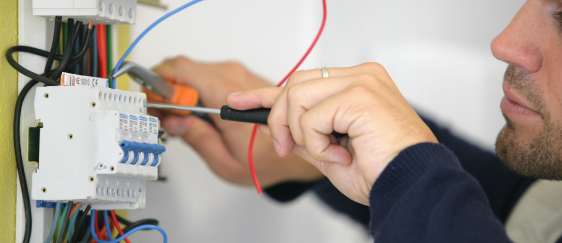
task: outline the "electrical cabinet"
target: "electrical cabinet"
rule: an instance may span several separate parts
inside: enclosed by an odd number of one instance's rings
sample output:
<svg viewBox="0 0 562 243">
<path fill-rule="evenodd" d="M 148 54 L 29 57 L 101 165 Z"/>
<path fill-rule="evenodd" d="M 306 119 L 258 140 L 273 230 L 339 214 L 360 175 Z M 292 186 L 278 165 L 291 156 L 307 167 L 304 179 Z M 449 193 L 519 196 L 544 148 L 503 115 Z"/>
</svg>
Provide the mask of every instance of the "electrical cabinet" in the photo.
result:
<svg viewBox="0 0 562 243">
<path fill-rule="evenodd" d="M 33 0 L 33 15 L 42 16 L 49 18 L 54 18 L 54 16 L 62 16 L 65 18 L 70 18 L 96 24 L 135 24 L 137 0 Z"/>
<path fill-rule="evenodd" d="M 144 208 L 146 197 L 146 180 L 157 180 L 159 167 L 165 147 L 159 144 L 159 119 L 146 114 L 146 93 L 124 91 L 106 88 L 108 80 L 64 73 L 61 79 L 62 86 L 38 87 L 35 96 L 35 114 L 37 126 L 29 129 L 29 160 L 35 159 L 36 168 L 32 175 L 32 184 L 31 195 L 33 200 L 50 201 L 69 201 L 94 202 L 93 209 L 133 209 Z"/>
</svg>

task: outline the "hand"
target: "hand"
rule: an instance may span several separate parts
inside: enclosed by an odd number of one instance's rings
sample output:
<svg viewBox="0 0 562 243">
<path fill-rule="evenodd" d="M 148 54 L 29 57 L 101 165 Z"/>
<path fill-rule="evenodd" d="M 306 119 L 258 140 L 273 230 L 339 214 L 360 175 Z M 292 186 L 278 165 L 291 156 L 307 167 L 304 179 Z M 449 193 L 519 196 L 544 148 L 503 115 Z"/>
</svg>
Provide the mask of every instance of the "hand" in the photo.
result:
<svg viewBox="0 0 562 243">
<path fill-rule="evenodd" d="M 157 110 L 151 109 L 150 113 L 159 116 L 162 120 L 162 125 L 170 135 L 179 135 L 197 151 L 219 177 L 231 182 L 244 185 L 249 185 L 253 184 L 248 164 L 248 147 L 252 129 L 252 124 L 224 121 L 217 115 L 210 115 L 216 127 L 194 116 L 167 116 Z M 207 64 L 195 62 L 183 57 L 167 60 L 153 69 L 165 79 L 195 88 L 199 93 L 202 104 L 206 107 L 219 108 L 224 105 L 226 97 L 233 92 L 262 87 L 272 87 L 269 83 L 252 74 L 241 65 L 233 62 L 214 64 Z M 310 181 L 319 179 L 324 176 L 315 168 L 294 154 L 284 158 L 278 157 L 271 145 L 271 139 L 264 135 L 258 133 L 254 146 L 254 159 L 256 172 L 262 186 L 267 187 L 277 183 L 290 180 L 299 181 Z"/>
<path fill-rule="evenodd" d="M 282 157 L 294 152 L 319 169 L 344 194 L 358 203 L 369 205 L 369 195 L 373 184 L 390 162 L 403 150 L 410 146 L 425 142 L 438 142 L 431 131 L 409 105 L 382 66 L 375 63 L 367 63 L 353 67 L 329 69 L 330 78 L 321 78 L 321 71 L 317 69 L 297 72 L 292 75 L 284 88 L 261 88 L 230 95 L 227 99 L 227 103 L 231 108 L 243 110 L 263 107 L 272 108 L 268 121 L 269 126 L 261 126 L 259 130 L 273 138 L 276 152 Z M 331 134 L 335 132 L 348 135 L 338 138 Z"/>
</svg>

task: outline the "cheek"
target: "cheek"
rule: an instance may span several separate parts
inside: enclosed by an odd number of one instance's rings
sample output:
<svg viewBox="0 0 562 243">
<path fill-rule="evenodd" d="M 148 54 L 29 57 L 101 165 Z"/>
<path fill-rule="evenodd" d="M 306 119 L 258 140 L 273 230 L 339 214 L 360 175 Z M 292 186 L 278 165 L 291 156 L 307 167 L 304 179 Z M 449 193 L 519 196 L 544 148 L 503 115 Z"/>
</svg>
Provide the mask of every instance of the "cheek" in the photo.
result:
<svg viewBox="0 0 562 243">
<path fill-rule="evenodd" d="M 545 80 L 545 82 L 539 82 L 539 85 L 544 87 L 541 88 L 543 95 L 544 108 L 550 115 L 551 121 L 558 124 L 562 124 L 562 62 L 555 61 L 557 62 L 552 62 L 552 64 L 546 66 L 548 67 L 547 74 L 537 78 L 541 80 Z"/>
</svg>

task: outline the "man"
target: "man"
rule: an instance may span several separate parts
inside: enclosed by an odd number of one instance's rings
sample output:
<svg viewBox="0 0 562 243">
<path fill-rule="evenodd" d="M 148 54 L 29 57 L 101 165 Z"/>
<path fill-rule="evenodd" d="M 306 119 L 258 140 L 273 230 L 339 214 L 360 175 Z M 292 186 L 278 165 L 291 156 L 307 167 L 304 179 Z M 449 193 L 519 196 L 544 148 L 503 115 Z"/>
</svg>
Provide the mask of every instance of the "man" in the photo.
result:
<svg viewBox="0 0 562 243">
<path fill-rule="evenodd" d="M 262 159 L 256 166 L 262 182 L 272 196 L 280 200 L 290 200 L 306 190 L 313 190 L 329 205 L 370 226 L 371 233 L 377 242 L 475 242 L 509 242 L 501 222 L 505 222 L 517 201 L 534 180 L 512 174 L 498 163 L 498 158 L 459 139 L 428 121 L 422 121 L 402 96 L 382 66 L 370 63 L 349 68 L 329 69 L 329 78 L 322 79 L 320 69 L 294 73 L 285 88 L 267 88 L 266 84 L 236 64 L 206 65 L 179 58 L 165 63 L 154 69 L 166 78 L 195 87 L 201 92 L 203 105 L 217 107 L 222 105 L 228 93 L 255 88 L 259 88 L 227 96 L 227 104 L 236 109 L 272 107 L 269 126 L 259 128 L 265 135 L 259 135 L 255 156 Z M 510 169 L 522 176 L 549 179 L 562 179 L 561 153 L 559 153 L 562 115 L 557 112 L 562 105 L 559 57 L 562 53 L 562 22 L 562 2 L 551 0 L 528 0 L 511 23 L 491 44 L 495 57 L 509 64 L 503 85 L 505 96 L 501 104 L 507 123 L 498 137 L 496 147 L 498 157 Z M 251 184 L 246 162 L 246 148 L 249 126 L 225 122 L 213 117 L 216 128 L 194 117 L 167 117 L 162 123 L 170 133 L 180 135 L 198 151 L 218 175 L 230 181 L 241 184 Z M 348 135 L 340 138 L 331 135 L 332 131 Z M 214 82 L 194 83 L 203 78 Z M 334 186 L 344 195 L 357 203 L 348 200 L 335 190 Z M 322 180 L 324 174 L 330 181 Z"/>
</svg>

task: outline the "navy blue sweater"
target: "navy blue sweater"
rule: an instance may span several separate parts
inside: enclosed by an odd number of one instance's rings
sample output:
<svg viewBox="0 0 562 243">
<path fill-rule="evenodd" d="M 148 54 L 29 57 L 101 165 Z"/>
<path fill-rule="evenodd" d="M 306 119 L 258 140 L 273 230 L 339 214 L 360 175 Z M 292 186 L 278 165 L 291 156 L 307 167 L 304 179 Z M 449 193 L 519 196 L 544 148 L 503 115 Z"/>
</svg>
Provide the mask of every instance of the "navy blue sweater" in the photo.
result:
<svg viewBox="0 0 562 243">
<path fill-rule="evenodd" d="M 311 190 L 323 201 L 337 211 L 345 214 L 369 228 L 371 234 L 377 243 L 384 242 L 510 242 L 502 226 L 518 199 L 534 180 L 518 176 L 504 167 L 494 154 L 483 150 L 455 136 L 445 129 L 428 120 L 424 120 L 442 144 L 419 144 L 402 151 L 388 166 L 373 186 L 370 197 L 371 208 L 352 202 L 342 194 L 326 179 L 315 183 L 288 182 L 271 187 L 265 191 L 272 197 L 280 201 L 290 201 L 306 191 Z"/>
</svg>

